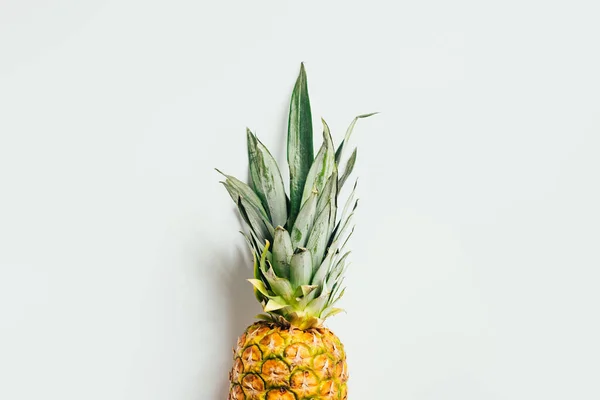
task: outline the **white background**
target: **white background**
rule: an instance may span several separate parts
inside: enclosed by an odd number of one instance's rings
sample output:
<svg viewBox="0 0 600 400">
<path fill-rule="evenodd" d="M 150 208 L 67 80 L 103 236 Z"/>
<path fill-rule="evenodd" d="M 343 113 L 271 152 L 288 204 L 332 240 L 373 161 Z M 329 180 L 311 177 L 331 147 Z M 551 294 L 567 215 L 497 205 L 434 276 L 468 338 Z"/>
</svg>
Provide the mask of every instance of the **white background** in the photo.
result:
<svg viewBox="0 0 600 400">
<path fill-rule="evenodd" d="M 259 310 L 251 295 L 249 258 L 231 202 L 213 166 L 243 178 L 246 173 L 245 126 L 253 128 L 283 162 L 288 102 L 301 60 L 306 62 L 316 128 L 324 116 L 338 141 L 355 114 L 381 110 L 381 115 L 360 122 L 355 132 L 361 200 L 343 313 L 328 324 L 343 339 L 350 357 L 350 399 L 446 400 L 600 399 L 599 291 L 600 267 L 600 72 L 598 8 L 595 1 L 266 1 L 0 1 L 0 397 L 4 400 L 225 400 L 232 344 Z"/>
</svg>

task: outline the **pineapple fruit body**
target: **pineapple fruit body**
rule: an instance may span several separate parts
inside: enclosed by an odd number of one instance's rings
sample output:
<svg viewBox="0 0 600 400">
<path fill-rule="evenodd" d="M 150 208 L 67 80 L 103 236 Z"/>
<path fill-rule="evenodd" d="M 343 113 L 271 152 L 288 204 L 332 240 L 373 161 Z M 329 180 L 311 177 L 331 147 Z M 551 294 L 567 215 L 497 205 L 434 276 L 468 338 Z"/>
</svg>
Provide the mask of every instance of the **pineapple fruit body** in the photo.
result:
<svg viewBox="0 0 600 400">
<path fill-rule="evenodd" d="M 230 373 L 231 386 L 228 400 L 347 400 L 347 372 L 346 355 L 342 344 L 336 335 L 326 328 L 315 328 L 304 330 L 261 321 L 253 324 L 239 337 L 234 353 L 233 367 Z"/>
</svg>

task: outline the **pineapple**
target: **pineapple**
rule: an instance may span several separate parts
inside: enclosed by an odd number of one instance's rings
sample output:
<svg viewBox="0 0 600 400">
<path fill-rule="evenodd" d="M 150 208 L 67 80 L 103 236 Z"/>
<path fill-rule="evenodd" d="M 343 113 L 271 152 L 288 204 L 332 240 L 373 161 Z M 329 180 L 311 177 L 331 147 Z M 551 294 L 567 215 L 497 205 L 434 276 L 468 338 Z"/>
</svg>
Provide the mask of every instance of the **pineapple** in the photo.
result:
<svg viewBox="0 0 600 400">
<path fill-rule="evenodd" d="M 229 400 L 257 400 L 346 399 L 348 374 L 344 348 L 338 337 L 323 325 L 325 319 L 343 311 L 335 306 L 344 293 L 343 281 L 349 254 L 345 247 L 353 230 L 353 217 L 357 204 L 355 197 L 356 182 L 343 207 L 339 208 L 338 195 L 352 172 L 356 159 L 356 148 L 341 167 L 341 161 L 356 122 L 375 113 L 359 115 L 350 124 L 343 140 L 336 150 L 327 124 L 323 121 L 323 144 L 314 156 L 312 120 L 305 69 L 303 63 L 291 97 L 287 142 L 287 155 L 290 179 L 288 198 L 278 164 L 263 143 L 248 129 L 247 134 L 250 180 L 249 185 L 225 173 L 223 183 L 249 229 L 244 235 L 254 257 L 254 277 L 248 280 L 253 286 L 256 297 L 265 312 L 239 337 L 230 374 Z"/>
</svg>

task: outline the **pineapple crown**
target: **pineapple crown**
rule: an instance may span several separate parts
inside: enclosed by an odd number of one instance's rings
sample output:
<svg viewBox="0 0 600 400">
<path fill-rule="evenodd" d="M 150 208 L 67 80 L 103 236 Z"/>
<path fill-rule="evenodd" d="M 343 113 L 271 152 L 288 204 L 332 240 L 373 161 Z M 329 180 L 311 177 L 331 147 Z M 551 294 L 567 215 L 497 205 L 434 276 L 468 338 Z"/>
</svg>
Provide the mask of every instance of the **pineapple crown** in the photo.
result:
<svg viewBox="0 0 600 400">
<path fill-rule="evenodd" d="M 349 253 L 346 249 L 346 244 L 354 229 L 353 216 L 358 202 L 355 198 L 356 182 L 340 214 L 338 210 L 338 195 L 354 168 L 357 152 L 356 147 L 345 163 L 344 172 L 340 174 L 340 163 L 356 122 L 377 113 L 360 115 L 354 118 L 339 146 L 335 149 L 329 128 L 323 119 L 323 145 L 314 157 L 312 120 L 305 69 L 302 63 L 291 98 L 287 142 L 287 156 L 290 177 L 288 198 L 277 162 L 256 135 L 247 128 L 247 140 L 250 176 L 249 184 L 219 171 L 226 178 L 222 183 L 237 206 L 240 214 L 248 227 L 248 232 L 242 232 L 254 257 L 254 278 L 249 280 L 264 311 L 258 318 L 272 321 L 281 325 L 307 329 L 321 326 L 324 319 L 344 311 L 333 306 L 344 294 L 343 282 Z"/>
</svg>

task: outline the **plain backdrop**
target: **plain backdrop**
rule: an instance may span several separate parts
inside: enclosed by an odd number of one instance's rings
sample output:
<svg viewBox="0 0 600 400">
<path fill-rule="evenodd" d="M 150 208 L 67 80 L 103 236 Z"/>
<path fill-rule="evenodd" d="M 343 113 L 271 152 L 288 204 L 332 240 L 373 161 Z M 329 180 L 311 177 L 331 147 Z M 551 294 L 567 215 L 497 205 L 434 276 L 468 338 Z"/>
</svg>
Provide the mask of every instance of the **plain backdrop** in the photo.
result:
<svg viewBox="0 0 600 400">
<path fill-rule="evenodd" d="M 233 343 L 259 310 L 248 283 L 250 260 L 232 203 L 213 168 L 217 167 L 242 178 L 246 176 L 245 127 L 253 129 L 284 163 L 288 102 L 301 60 L 306 63 L 317 141 L 324 116 L 338 141 L 355 114 L 378 111 L 382 114 L 359 122 L 352 142 L 358 146 L 359 208 L 343 313 L 328 322 L 345 343 L 350 361 L 350 399 L 453 400 L 600 399 L 600 272 L 600 42 L 599 8 L 596 1 L 258 1 L 31 1 L 1 0 L 0 5 L 0 395 L 3 400 L 225 400 Z"/>
</svg>

